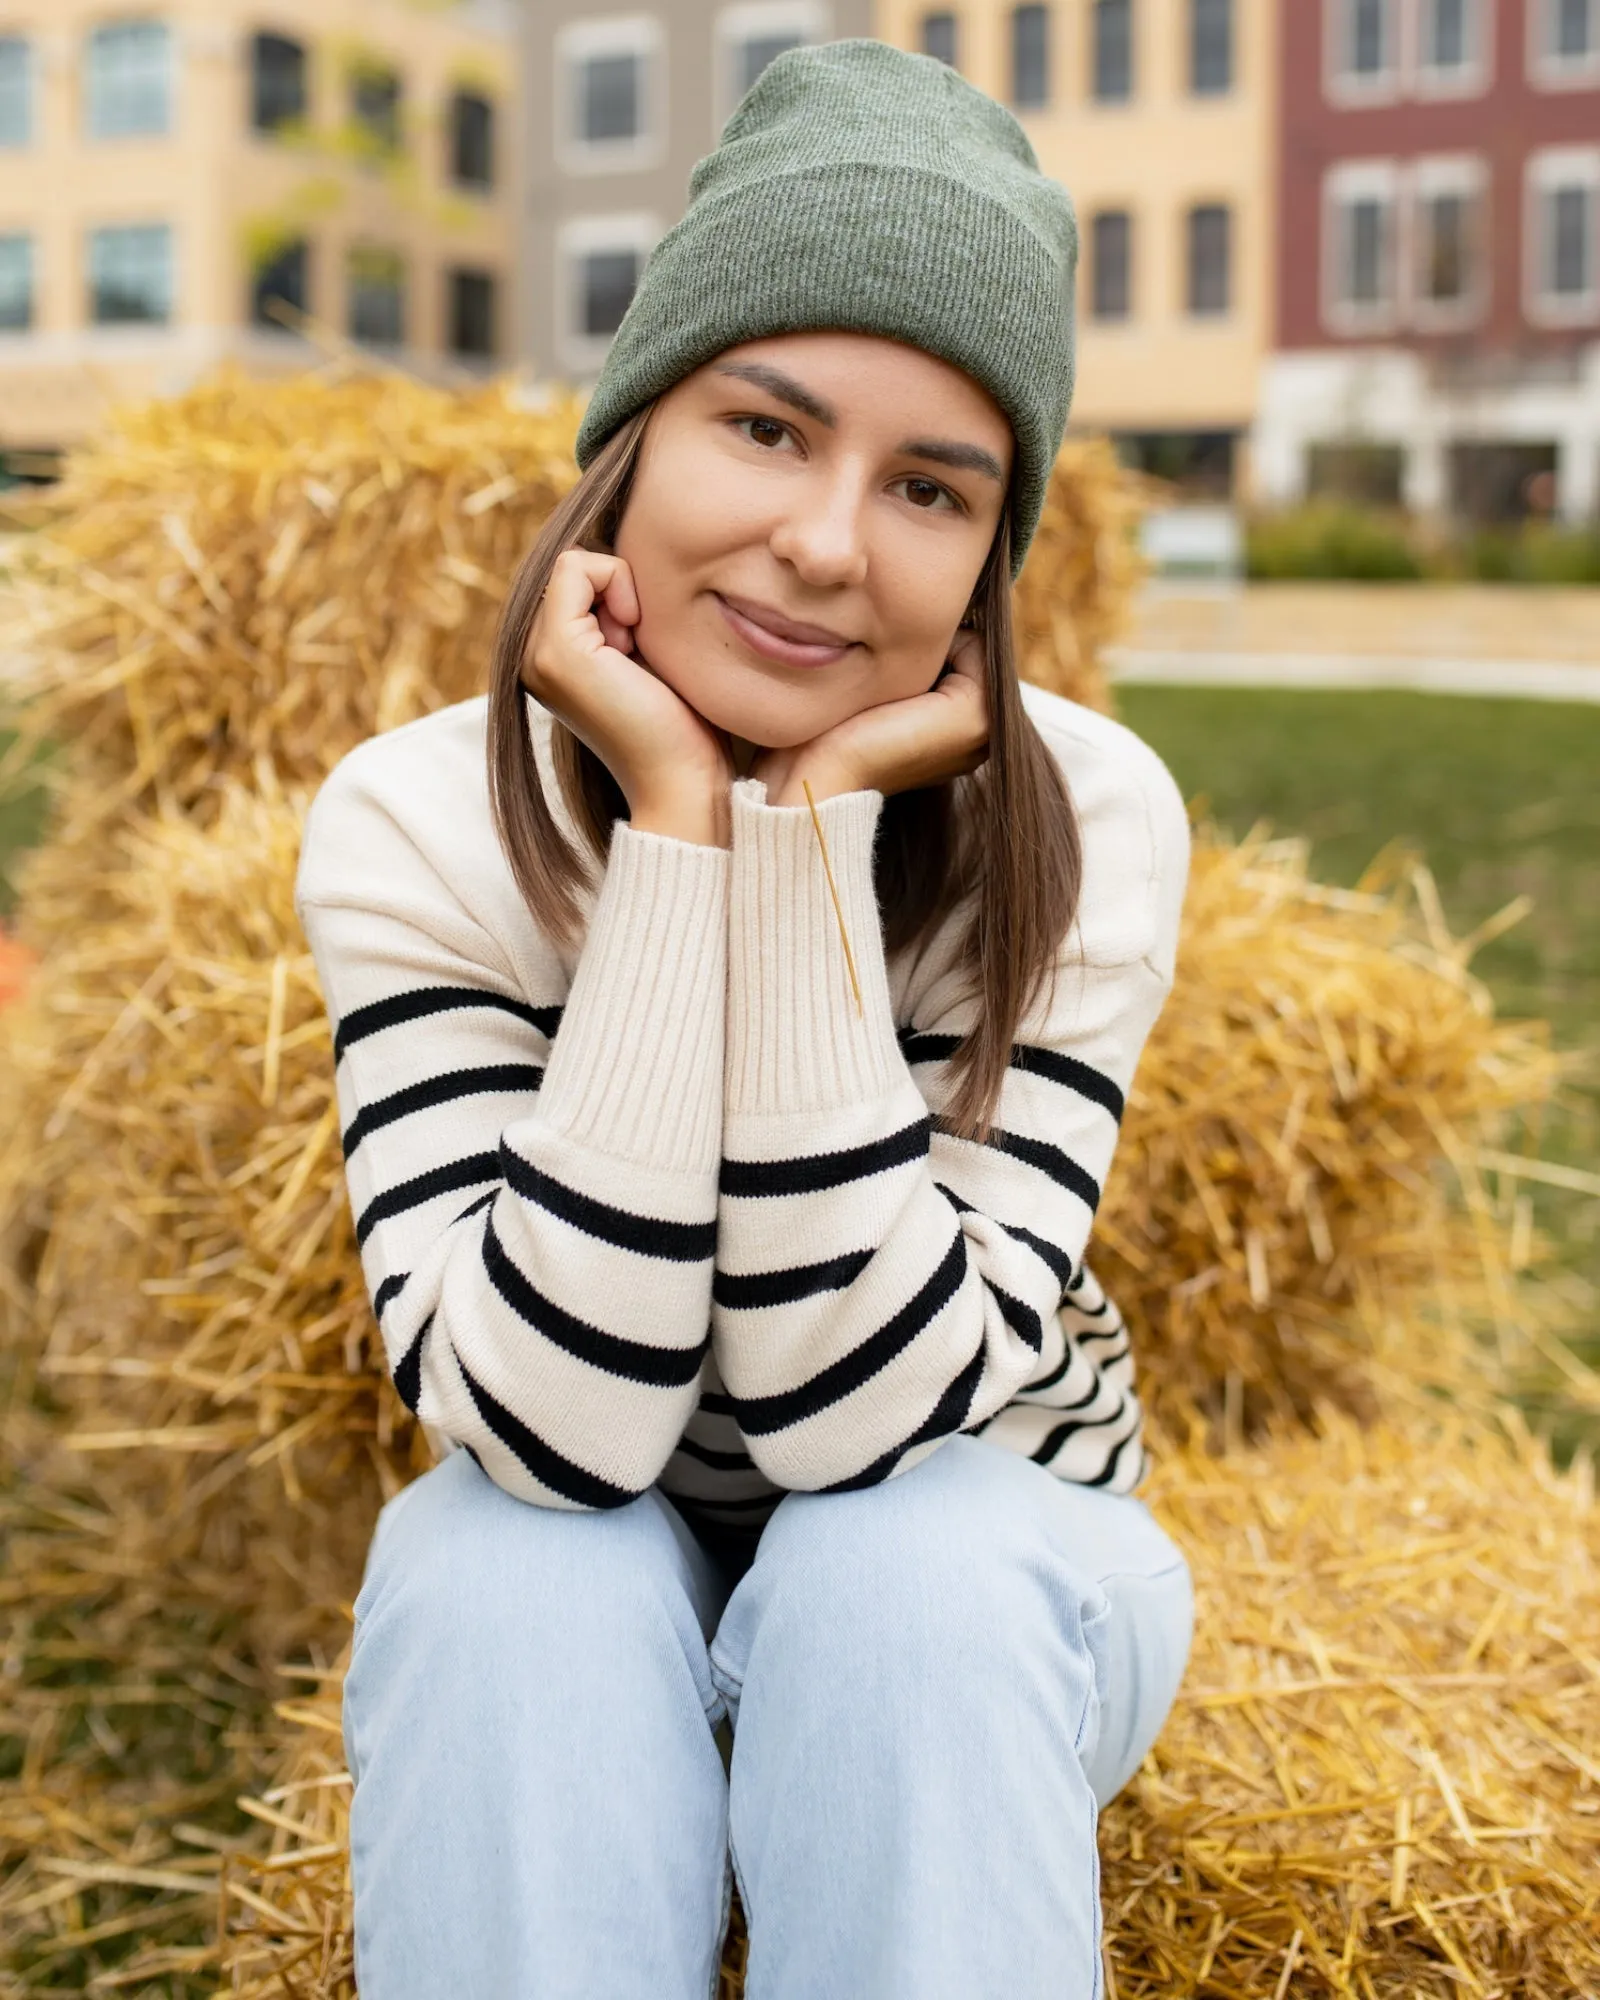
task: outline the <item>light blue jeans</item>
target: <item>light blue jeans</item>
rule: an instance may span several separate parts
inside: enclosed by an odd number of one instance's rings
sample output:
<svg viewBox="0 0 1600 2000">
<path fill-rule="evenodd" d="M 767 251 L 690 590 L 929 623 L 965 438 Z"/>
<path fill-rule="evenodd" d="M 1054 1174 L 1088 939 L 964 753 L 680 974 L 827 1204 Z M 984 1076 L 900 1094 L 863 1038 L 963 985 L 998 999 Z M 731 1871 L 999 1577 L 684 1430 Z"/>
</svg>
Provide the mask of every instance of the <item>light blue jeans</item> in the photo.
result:
<svg viewBox="0 0 1600 2000">
<path fill-rule="evenodd" d="M 343 1723 L 354 1787 L 351 1828 L 357 1974 L 362 2000 L 706 2000 L 713 1993 L 734 1873 L 750 1928 L 749 2000 L 1101 2000 L 1098 1811 L 1135 1772 L 1169 1712 L 1187 1663 L 1194 1621 L 1190 1570 L 1139 1499 L 1069 1484 L 995 1443 L 959 1435 L 894 1480 L 855 1493 L 785 1495 L 742 1574 L 710 1553 L 657 1489 L 616 1512 L 546 1510 L 512 1498 L 456 1451 L 383 1509 L 359 1596 Z M 726 1714 L 735 1733 L 727 1767 L 713 1731 Z"/>
</svg>

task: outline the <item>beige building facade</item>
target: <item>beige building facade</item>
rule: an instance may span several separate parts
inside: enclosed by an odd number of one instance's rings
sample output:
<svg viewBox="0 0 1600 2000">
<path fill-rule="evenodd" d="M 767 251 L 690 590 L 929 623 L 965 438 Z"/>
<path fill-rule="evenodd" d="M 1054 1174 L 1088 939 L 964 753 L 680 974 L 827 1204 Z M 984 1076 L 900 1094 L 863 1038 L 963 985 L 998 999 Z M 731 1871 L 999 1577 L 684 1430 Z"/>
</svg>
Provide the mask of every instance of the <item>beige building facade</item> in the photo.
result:
<svg viewBox="0 0 1600 2000">
<path fill-rule="evenodd" d="M 1246 444 L 1272 333 L 1277 8 L 1274 0 L 1051 0 L 1045 5 L 996 4 L 996 0 L 878 0 L 873 32 L 899 46 L 939 55 L 1018 114 L 1046 171 L 1066 184 L 1078 209 L 1081 243 L 1074 429 L 1112 432 L 1131 461 L 1178 478 L 1195 494 L 1248 494 L 1251 483 Z"/>
<path fill-rule="evenodd" d="M 343 339 L 444 378 L 505 363 L 514 354 L 512 262 L 517 181 L 513 5 L 503 0 L 211 0 L 0 0 L 0 453 L 13 459 L 58 450 L 86 434 L 110 401 L 178 390 L 228 358 L 265 373 L 303 367 Z"/>
</svg>

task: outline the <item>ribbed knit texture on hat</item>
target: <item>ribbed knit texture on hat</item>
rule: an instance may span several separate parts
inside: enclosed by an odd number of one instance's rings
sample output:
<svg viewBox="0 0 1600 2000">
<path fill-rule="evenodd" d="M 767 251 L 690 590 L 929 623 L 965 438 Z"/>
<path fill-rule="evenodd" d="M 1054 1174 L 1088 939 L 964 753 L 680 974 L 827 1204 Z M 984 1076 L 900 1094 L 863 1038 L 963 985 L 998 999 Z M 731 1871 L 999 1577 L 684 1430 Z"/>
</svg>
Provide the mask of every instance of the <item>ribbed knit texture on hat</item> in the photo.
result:
<svg viewBox="0 0 1600 2000">
<path fill-rule="evenodd" d="M 1012 490 L 1012 562 L 1020 570 L 1065 427 L 1073 387 L 1076 221 L 1066 190 L 1042 174 L 1027 135 L 1008 111 L 937 60 L 866 39 L 788 50 L 769 65 L 730 118 L 718 147 L 694 168 L 688 212 L 654 249 L 604 364 L 576 443 L 583 467 L 625 419 L 713 356 L 743 341 L 790 332 L 833 329 L 873 333 L 904 341 L 955 364 L 985 387 L 1009 417 L 1018 443 Z"/>
</svg>

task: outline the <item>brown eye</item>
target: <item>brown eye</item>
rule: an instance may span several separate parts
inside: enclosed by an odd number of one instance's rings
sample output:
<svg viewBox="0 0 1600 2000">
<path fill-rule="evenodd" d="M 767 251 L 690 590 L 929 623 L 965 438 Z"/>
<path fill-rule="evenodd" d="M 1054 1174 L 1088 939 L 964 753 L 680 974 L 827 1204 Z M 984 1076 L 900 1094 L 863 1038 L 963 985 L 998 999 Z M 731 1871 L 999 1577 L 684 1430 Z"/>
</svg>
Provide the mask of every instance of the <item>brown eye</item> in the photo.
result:
<svg viewBox="0 0 1600 2000">
<path fill-rule="evenodd" d="M 898 482 L 903 494 L 914 506 L 923 511 L 933 511 L 940 508 L 955 505 L 947 489 L 934 480 L 916 476 L 909 476 Z"/>
<path fill-rule="evenodd" d="M 741 420 L 751 441 L 768 448 L 781 444 L 787 435 L 787 427 L 777 420 L 763 417 L 754 417 Z"/>
</svg>

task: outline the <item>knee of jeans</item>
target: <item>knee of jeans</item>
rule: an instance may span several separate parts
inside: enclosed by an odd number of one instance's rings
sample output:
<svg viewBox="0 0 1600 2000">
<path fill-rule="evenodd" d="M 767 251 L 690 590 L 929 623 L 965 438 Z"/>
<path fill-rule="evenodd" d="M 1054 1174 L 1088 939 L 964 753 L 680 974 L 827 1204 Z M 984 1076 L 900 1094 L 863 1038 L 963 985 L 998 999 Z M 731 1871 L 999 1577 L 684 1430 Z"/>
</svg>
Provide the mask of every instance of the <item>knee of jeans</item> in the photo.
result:
<svg viewBox="0 0 1600 2000">
<path fill-rule="evenodd" d="M 1089 1648 L 1110 1607 L 1097 1581 L 1055 1548 L 1026 1481 L 1016 1475 L 1031 1470 L 976 1438 L 954 1437 L 909 1471 L 870 1488 L 843 1494 L 790 1494 L 778 1507 L 764 1534 L 756 1563 L 768 1565 L 770 1591 L 816 1629 L 836 1631 L 855 1647 L 863 1630 L 883 1630 L 887 1643 L 911 1633 L 951 1654 L 996 1656 L 1045 1632 L 1066 1632 Z"/>
<path fill-rule="evenodd" d="M 577 1655 L 615 1643 L 637 1616 L 662 1602 L 662 1571 L 675 1560 L 676 1547 L 657 1500 L 649 1493 L 615 1511 L 587 1512 L 540 1507 L 518 1499 L 494 1483 L 464 1452 L 454 1453 L 387 1504 L 379 1519 L 355 1611 L 358 1630 L 411 1630 L 434 1646 L 492 1652 L 500 1645 L 514 1646 L 524 1659 L 563 1650 Z"/>
</svg>

